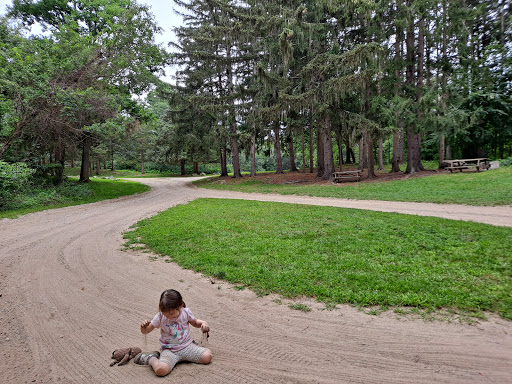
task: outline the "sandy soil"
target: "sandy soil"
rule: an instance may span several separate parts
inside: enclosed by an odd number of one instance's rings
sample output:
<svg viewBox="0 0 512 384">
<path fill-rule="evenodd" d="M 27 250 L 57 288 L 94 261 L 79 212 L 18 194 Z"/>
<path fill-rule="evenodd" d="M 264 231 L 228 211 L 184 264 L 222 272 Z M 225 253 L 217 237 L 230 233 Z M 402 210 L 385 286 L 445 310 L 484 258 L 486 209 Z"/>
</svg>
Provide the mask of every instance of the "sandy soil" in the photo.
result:
<svg viewBox="0 0 512 384">
<path fill-rule="evenodd" d="M 122 251 L 122 233 L 137 221 L 170 207 L 202 196 L 240 198 L 354 207 L 392 211 L 407 209 L 406 213 L 447 217 L 512 226 L 512 207 L 489 208 L 444 206 L 428 204 L 340 201 L 332 199 L 239 194 L 202 190 L 185 184 L 192 179 L 140 179 L 154 188 L 149 193 L 86 205 L 34 213 L 14 220 L 0 220 L 0 383 L 132 383 L 171 382 L 184 383 L 511 383 L 512 377 L 512 323 L 492 316 L 488 320 L 469 325 L 456 322 L 431 322 L 410 318 L 398 318 L 390 312 L 373 317 L 346 305 L 330 312 L 321 305 L 304 299 L 314 310 L 308 313 L 292 310 L 274 297 L 258 297 L 250 291 L 238 291 L 222 281 L 214 281 L 161 260 L 154 261 L 144 252 Z M 208 320 L 211 327 L 209 346 L 215 356 L 211 365 L 180 364 L 166 379 L 158 379 L 149 368 L 132 365 L 110 367 L 110 353 L 118 347 L 138 346 L 145 350 L 158 349 L 158 334 L 154 332 L 144 337 L 139 331 L 139 322 L 154 315 L 160 293 L 170 287 L 180 290 L 187 304 L 197 317 Z M 200 332 L 194 329 L 196 339 L 200 340 Z"/>
</svg>

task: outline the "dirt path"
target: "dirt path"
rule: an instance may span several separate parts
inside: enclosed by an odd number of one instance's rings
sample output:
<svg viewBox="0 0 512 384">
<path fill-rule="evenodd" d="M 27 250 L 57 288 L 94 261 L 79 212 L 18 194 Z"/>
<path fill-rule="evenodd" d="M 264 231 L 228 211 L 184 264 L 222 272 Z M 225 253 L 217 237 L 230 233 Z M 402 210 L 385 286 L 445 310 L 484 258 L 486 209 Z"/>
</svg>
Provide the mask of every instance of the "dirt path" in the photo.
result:
<svg viewBox="0 0 512 384">
<path fill-rule="evenodd" d="M 398 319 L 392 314 L 370 316 L 346 305 L 334 311 L 320 310 L 323 306 L 308 302 L 314 309 L 310 314 L 294 311 L 268 297 L 259 298 L 250 291 L 236 291 L 223 282 L 213 282 L 202 276 L 161 261 L 151 261 L 146 253 L 122 252 L 122 233 L 139 220 L 172 206 L 202 196 L 236 198 L 239 194 L 203 190 L 184 185 L 192 179 L 145 179 L 154 188 L 148 193 L 116 200 L 35 213 L 13 220 L 0 221 L 0 383 L 147 383 L 169 381 L 183 383 L 501 383 L 512 382 L 512 322 L 494 318 L 472 326 L 410 319 Z M 159 294 L 168 287 L 179 289 L 195 315 L 208 320 L 212 329 L 209 345 L 215 356 L 209 367 L 181 363 L 167 379 L 157 379 L 148 368 L 134 365 L 109 367 L 112 349 L 135 345 L 149 351 L 158 347 L 157 333 L 148 334 L 146 339 L 139 332 L 139 322 L 155 314 Z M 324 204 L 333 199 L 250 195 L 259 199 Z M 496 209 L 501 225 L 511 225 L 510 207 Z M 470 207 L 487 223 L 492 209 Z M 457 208 L 436 208 L 440 214 L 463 215 Z M 381 210 L 389 210 L 390 204 L 381 202 Z M 362 202 L 364 208 L 370 208 L 370 202 Z"/>
</svg>

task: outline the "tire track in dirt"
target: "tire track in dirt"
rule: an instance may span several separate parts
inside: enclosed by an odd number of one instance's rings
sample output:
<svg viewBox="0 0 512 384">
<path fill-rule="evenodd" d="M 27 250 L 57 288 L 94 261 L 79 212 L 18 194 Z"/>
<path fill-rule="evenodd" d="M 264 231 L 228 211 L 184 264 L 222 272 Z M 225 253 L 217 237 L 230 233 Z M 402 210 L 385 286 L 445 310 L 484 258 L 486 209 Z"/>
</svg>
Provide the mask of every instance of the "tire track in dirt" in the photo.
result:
<svg viewBox="0 0 512 384">
<path fill-rule="evenodd" d="M 154 332 L 145 337 L 139 333 L 139 322 L 154 315 L 160 293 L 170 287 L 178 289 L 196 316 L 208 320 L 212 329 L 209 344 L 215 357 L 210 365 L 180 364 L 167 380 L 185 383 L 502 383 L 512 381 L 512 323 L 492 316 L 489 321 L 471 325 L 399 319 L 389 312 L 374 318 L 346 305 L 330 312 L 319 304 L 306 299 L 300 300 L 314 309 L 311 313 L 304 313 L 292 310 L 272 296 L 260 297 L 249 291 L 237 291 L 225 282 L 215 281 L 161 260 L 153 261 L 143 251 L 122 251 L 122 233 L 137 221 L 173 206 L 200 197 L 253 198 L 310 204 L 324 200 L 287 196 L 260 196 L 204 190 L 185 185 L 191 179 L 139 179 L 153 187 L 152 191 L 141 195 L 26 215 L 17 220 L 0 220 L 0 344 L 3 354 L 0 364 L 0 383 L 142 383 L 161 382 L 148 368 L 134 365 L 109 367 L 111 351 L 117 347 L 135 346 L 148 350 L 158 349 L 158 334 Z M 194 336 L 200 341 L 199 331 L 194 329 Z"/>
</svg>

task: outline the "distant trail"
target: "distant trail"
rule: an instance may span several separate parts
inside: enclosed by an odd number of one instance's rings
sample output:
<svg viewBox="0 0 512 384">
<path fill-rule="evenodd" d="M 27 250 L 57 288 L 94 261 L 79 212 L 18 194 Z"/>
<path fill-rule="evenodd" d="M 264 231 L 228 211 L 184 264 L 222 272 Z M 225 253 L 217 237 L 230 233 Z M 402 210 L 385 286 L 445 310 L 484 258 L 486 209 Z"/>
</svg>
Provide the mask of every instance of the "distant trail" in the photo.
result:
<svg viewBox="0 0 512 384">
<path fill-rule="evenodd" d="M 151 191 L 141 195 L 35 213 L 13 220 L 0 220 L 0 343 L 2 354 L 0 361 L 0 383 L 161 383 L 165 381 L 187 384 L 260 383 L 405 383 L 512 383 L 512 322 L 491 316 L 490 320 L 471 325 L 396 318 L 393 312 L 372 317 L 346 305 L 329 312 L 321 305 L 308 300 L 300 300 L 313 308 L 312 312 L 304 313 L 287 308 L 287 300 L 271 296 L 259 297 L 248 290 L 240 291 L 221 281 L 215 281 L 161 260 L 151 261 L 147 253 L 122 250 L 122 232 L 141 219 L 199 197 L 238 198 L 394 211 L 400 206 L 411 214 L 435 215 L 425 207 L 432 206 L 436 216 L 473 220 L 499 225 L 511 225 L 510 207 L 489 208 L 479 207 L 439 206 L 432 204 L 374 202 L 288 196 L 258 195 L 206 190 L 187 185 L 192 179 L 137 179 L 153 187 Z M 136 345 L 148 351 L 158 347 L 158 335 L 153 333 L 144 338 L 139 331 L 139 322 L 154 315 L 160 293 L 170 287 L 180 290 L 195 315 L 208 321 L 211 327 L 209 346 L 215 355 L 211 365 L 180 364 L 165 380 L 155 377 L 149 368 L 133 365 L 109 367 L 110 353 L 117 348 Z M 201 340 L 198 331 L 194 329 L 196 339 Z"/>
<path fill-rule="evenodd" d="M 408 214 L 423 216 L 429 216 L 457 220 L 470 221 L 501 226 L 512 227 L 512 206 L 474 206 L 466 205 L 446 204 L 402 202 L 371 200 L 360 200 L 303 196 L 291 195 L 282 195 L 238 192 L 230 191 L 210 190 L 194 187 L 190 187 L 195 189 L 199 197 L 207 197 L 251 200 L 313 205 L 339 207 Z"/>
</svg>

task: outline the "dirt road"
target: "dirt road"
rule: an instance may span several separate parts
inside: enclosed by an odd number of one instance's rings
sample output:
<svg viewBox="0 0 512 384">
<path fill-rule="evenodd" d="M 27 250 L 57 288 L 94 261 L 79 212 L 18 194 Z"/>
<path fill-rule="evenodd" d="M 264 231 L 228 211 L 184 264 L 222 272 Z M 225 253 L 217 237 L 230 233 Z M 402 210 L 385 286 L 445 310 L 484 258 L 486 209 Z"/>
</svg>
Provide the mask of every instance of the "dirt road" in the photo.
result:
<svg viewBox="0 0 512 384">
<path fill-rule="evenodd" d="M 244 195 L 197 189 L 185 184 L 192 179 L 140 179 L 154 188 L 149 193 L 103 202 L 35 213 L 13 220 L 0 220 L 0 383 L 150 383 L 154 382 L 199 383 L 512 383 L 512 322 L 495 318 L 473 325 L 396 318 L 392 313 L 372 317 L 346 305 L 332 311 L 324 310 L 322 305 L 300 299 L 315 309 L 307 313 L 292 310 L 274 297 L 258 297 L 250 291 L 238 291 L 221 281 L 212 282 L 205 277 L 158 260 L 154 261 L 144 252 L 122 251 L 122 233 L 137 221 L 170 207 L 203 196 L 236 198 Z M 109 367 L 111 351 L 117 347 L 138 346 L 145 350 L 158 349 L 158 334 L 154 332 L 144 337 L 139 331 L 139 322 L 156 314 L 159 294 L 170 286 L 181 291 L 187 304 L 197 317 L 208 320 L 211 327 L 209 346 L 215 357 L 210 365 L 181 364 L 165 379 L 156 378 L 149 368 L 133 365 Z M 512 226 L 512 208 L 433 207 L 444 217 L 467 219 L 466 209 L 484 222 Z M 252 195 L 256 199 L 331 205 L 332 199 Z M 379 202 L 380 210 L 395 210 L 394 204 Z M 363 208 L 372 209 L 371 202 L 361 202 Z M 425 207 L 416 214 L 430 215 Z"/>
</svg>

